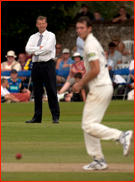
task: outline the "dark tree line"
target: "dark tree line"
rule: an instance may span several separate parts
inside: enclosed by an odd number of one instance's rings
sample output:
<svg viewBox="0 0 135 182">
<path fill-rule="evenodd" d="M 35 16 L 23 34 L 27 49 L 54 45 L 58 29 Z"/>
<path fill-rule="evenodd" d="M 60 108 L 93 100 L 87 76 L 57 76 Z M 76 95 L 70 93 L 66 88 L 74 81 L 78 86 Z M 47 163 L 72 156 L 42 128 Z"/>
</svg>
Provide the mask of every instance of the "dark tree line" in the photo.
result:
<svg viewBox="0 0 135 182">
<path fill-rule="evenodd" d="M 36 23 L 36 18 L 40 15 L 46 16 L 48 20 L 48 30 L 54 32 L 58 30 L 60 30 L 67 27 L 70 22 L 71 22 L 72 18 L 70 15 L 65 15 L 65 11 L 69 11 L 67 10 L 72 7 L 76 2 L 64 1 L 63 2 L 59 1 L 25 1 L 17 1 L 19 2 L 11 1 L 3 1 L 1 4 L 1 35 L 2 43 L 1 41 L 2 49 L 2 62 L 3 60 L 5 55 L 8 50 L 14 50 L 17 52 L 15 53 L 23 52 L 28 39 L 30 35 L 37 32 L 37 29 L 35 25 Z"/>
</svg>

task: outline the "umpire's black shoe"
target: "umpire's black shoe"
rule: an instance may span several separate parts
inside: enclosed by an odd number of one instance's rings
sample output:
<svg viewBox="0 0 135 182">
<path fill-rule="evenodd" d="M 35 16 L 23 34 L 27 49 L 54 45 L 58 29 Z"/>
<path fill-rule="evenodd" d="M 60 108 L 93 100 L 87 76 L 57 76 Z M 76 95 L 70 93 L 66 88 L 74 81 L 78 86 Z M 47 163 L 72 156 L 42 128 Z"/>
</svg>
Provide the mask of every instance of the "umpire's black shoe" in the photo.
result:
<svg viewBox="0 0 135 182">
<path fill-rule="evenodd" d="M 59 122 L 59 120 L 57 119 L 53 119 L 53 123 L 54 123 L 58 124 Z"/>
<path fill-rule="evenodd" d="M 33 118 L 34 119 L 29 120 L 31 121 L 26 121 L 26 123 L 41 123 L 41 121 L 39 121 Z"/>
</svg>

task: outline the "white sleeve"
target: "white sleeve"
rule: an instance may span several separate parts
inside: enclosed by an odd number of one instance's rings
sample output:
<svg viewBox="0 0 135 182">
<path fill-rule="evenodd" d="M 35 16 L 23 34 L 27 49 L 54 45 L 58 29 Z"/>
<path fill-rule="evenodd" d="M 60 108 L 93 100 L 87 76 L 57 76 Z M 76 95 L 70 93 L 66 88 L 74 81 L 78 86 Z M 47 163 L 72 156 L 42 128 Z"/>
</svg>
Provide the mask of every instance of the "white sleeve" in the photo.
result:
<svg viewBox="0 0 135 182">
<path fill-rule="evenodd" d="M 89 62 L 91 61 L 98 60 L 100 59 L 98 51 L 95 45 L 93 45 L 87 44 L 85 47 L 85 53 Z"/>
<path fill-rule="evenodd" d="M 38 46 L 33 46 L 34 44 L 33 43 L 34 39 L 33 34 L 29 39 L 28 41 L 25 49 L 28 54 L 31 55 L 33 53 L 35 53 L 38 49 L 39 51 L 39 46 L 37 47 Z"/>
<path fill-rule="evenodd" d="M 48 39 L 46 43 L 43 48 L 39 49 L 35 52 L 35 55 L 44 55 L 48 53 L 52 52 L 55 47 L 56 43 L 55 35 L 54 34 L 50 34 L 48 37 Z"/>
<path fill-rule="evenodd" d="M 1 85 L 1 96 L 3 96 L 3 98 L 6 94 L 10 94 L 10 93 L 5 87 L 4 89 Z"/>
</svg>

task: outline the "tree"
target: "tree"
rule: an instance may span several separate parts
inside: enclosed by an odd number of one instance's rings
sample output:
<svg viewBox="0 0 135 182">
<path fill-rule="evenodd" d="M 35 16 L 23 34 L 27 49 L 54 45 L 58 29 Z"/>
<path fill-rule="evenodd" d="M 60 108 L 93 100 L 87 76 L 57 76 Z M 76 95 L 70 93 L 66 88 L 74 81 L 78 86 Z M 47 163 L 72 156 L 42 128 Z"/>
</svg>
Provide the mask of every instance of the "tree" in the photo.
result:
<svg viewBox="0 0 135 182">
<path fill-rule="evenodd" d="M 12 49 L 16 51 L 17 55 L 20 52 L 24 51 L 24 48 L 28 40 L 29 36 L 35 32 L 37 32 L 37 29 L 35 25 L 36 23 L 36 19 L 39 15 L 46 16 L 48 20 L 48 27 L 47 29 L 53 32 L 57 30 L 62 30 L 60 29 L 66 28 L 72 19 L 71 15 L 67 15 L 64 13 L 76 3 L 77 2 L 63 1 L 64 2 L 56 1 L 2 1 L 1 6 L 1 25 L 2 47 L 2 56 L 3 54 L 4 56 L 7 51 Z"/>
</svg>

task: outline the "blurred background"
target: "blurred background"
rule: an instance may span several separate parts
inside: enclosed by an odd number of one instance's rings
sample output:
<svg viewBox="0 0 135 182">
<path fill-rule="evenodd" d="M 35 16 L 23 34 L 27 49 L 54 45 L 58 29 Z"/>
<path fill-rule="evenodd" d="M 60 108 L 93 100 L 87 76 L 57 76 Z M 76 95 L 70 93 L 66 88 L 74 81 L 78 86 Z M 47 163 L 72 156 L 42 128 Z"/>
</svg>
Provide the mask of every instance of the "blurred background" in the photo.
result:
<svg viewBox="0 0 135 182">
<path fill-rule="evenodd" d="M 100 11 L 105 20 L 111 20 L 118 12 L 120 6 L 126 6 L 126 12 L 133 16 L 134 14 L 134 1 L 107 1 L 109 2 L 104 1 L 100 2 L 90 1 L 38 1 L 17 1 L 19 2 L 11 1 L 2 1 L 1 4 L 1 62 L 6 61 L 5 56 L 8 50 L 14 50 L 17 55 L 20 52 L 24 52 L 26 44 L 30 35 L 36 33 L 37 29 L 35 25 L 36 19 L 39 15 L 46 16 L 48 19 L 48 30 L 55 33 L 58 31 L 65 31 L 69 25 L 73 23 L 74 18 L 80 9 L 81 5 L 84 3 L 88 4 L 90 13 L 94 13 L 96 11 Z"/>
</svg>

